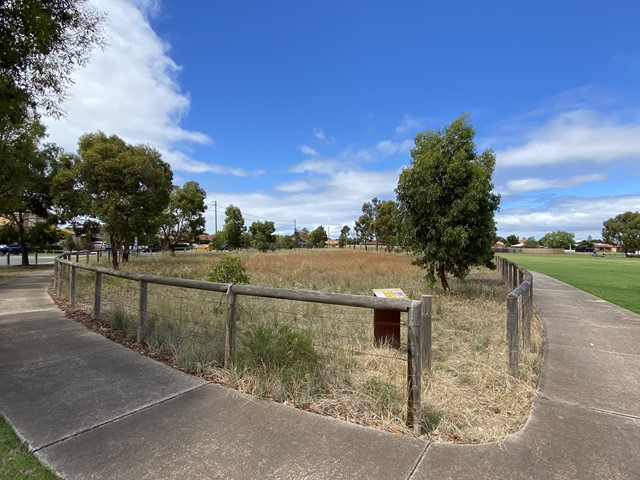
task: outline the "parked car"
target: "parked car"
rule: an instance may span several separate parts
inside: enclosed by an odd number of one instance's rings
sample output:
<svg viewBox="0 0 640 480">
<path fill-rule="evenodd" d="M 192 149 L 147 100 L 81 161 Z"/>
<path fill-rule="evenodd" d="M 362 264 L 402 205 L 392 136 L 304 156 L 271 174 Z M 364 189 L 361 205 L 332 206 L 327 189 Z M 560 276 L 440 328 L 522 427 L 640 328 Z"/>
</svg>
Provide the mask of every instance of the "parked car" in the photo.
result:
<svg viewBox="0 0 640 480">
<path fill-rule="evenodd" d="M 16 243 L 12 243 L 14 244 L 6 245 L 0 245 L 0 254 L 4 255 L 7 254 L 19 254 L 23 251 L 20 245 Z M 27 253 L 30 252 L 30 247 L 27 243 L 26 247 Z"/>
<path fill-rule="evenodd" d="M 209 244 L 198 244 L 195 248 L 196 251 L 209 251 L 210 249 Z"/>
<path fill-rule="evenodd" d="M 141 245 L 139 249 L 143 252 L 158 252 L 162 250 L 161 246 L 157 244 L 150 244 L 146 245 Z"/>
</svg>

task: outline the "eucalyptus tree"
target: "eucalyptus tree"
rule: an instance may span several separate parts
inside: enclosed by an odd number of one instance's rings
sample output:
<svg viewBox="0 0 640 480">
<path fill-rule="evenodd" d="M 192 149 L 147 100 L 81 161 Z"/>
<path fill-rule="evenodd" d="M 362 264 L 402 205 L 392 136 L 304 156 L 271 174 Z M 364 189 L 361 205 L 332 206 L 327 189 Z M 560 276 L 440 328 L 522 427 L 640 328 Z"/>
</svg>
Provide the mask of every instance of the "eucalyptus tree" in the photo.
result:
<svg viewBox="0 0 640 480">
<path fill-rule="evenodd" d="M 0 170 L 0 215 L 10 222 L 2 228 L 9 229 L 22 248 L 22 265 L 28 265 L 27 242 L 30 242 L 29 235 L 41 230 L 40 228 L 30 232 L 27 225 L 33 224 L 34 217 L 47 226 L 54 226 L 57 220 L 48 213 L 52 203 L 50 188 L 51 177 L 56 168 L 61 151 L 56 145 L 44 142 L 46 134 L 44 126 L 40 123 L 35 115 L 28 115 L 22 123 L 13 125 L 0 133 L 0 156 L 2 164 Z"/>
<path fill-rule="evenodd" d="M 48 114 L 59 116 L 63 113 L 61 105 L 67 89 L 72 83 L 71 75 L 76 67 L 85 65 L 94 46 L 104 46 L 104 35 L 101 28 L 103 15 L 90 6 L 86 0 L 1 0 L 0 5 L 0 131 L 9 125 L 21 123 L 26 115 L 38 108 Z"/>
<path fill-rule="evenodd" d="M 173 252 L 177 243 L 184 242 L 191 243 L 197 235 L 204 233 L 205 225 L 204 213 L 207 208 L 205 204 L 206 194 L 205 190 L 201 188 L 197 181 L 188 181 L 182 187 L 176 186 L 172 187 L 169 203 L 167 207 L 161 216 L 160 232 L 164 244 Z"/>
<path fill-rule="evenodd" d="M 243 247 L 243 234 L 247 230 L 243 216 L 239 207 L 230 204 L 225 210 L 225 221 L 223 229 L 225 241 L 229 248 L 235 249 Z"/>
<path fill-rule="evenodd" d="M 162 214 L 169 205 L 173 175 L 169 165 L 161 159 L 161 154 L 152 147 L 145 145 L 131 145 L 114 135 L 107 137 L 102 131 L 84 135 L 79 139 L 78 154 L 68 156 L 66 165 L 54 178 L 53 191 L 56 202 L 60 207 L 64 217 L 69 220 L 80 217 L 89 217 L 99 220 L 107 232 L 114 251 L 123 248 L 125 261 L 128 255 L 128 249 L 136 237 L 157 234 Z M 118 269 L 118 255 L 112 255 L 113 267 Z"/>
<path fill-rule="evenodd" d="M 499 206 L 500 196 L 493 193 L 492 176 L 495 166 L 495 154 L 490 150 L 477 154 L 474 141 L 475 130 L 470 124 L 468 115 L 464 114 L 449 125 L 438 131 L 426 131 L 415 136 L 415 147 L 411 150 L 412 163 L 401 172 L 396 192 L 405 231 L 403 236 L 416 254 L 415 263 L 427 269 L 427 280 L 435 281 L 437 276 L 445 292 L 450 291 L 447 274 L 451 274 L 457 278 L 466 278 L 471 266 L 480 265 L 494 267 L 492 247 L 496 234 L 494 215 Z"/>
</svg>

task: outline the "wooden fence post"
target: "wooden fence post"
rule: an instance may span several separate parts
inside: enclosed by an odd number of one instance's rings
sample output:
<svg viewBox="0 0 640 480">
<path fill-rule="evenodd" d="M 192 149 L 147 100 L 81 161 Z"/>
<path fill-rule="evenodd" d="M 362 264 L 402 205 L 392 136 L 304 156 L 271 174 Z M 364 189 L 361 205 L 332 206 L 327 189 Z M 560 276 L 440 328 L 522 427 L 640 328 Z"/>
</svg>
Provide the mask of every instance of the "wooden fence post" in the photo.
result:
<svg viewBox="0 0 640 480">
<path fill-rule="evenodd" d="M 235 351 L 235 340 L 237 308 L 236 299 L 237 301 L 236 294 L 233 290 L 233 284 L 230 284 L 226 292 L 227 298 L 226 323 L 225 328 L 225 341 L 224 364 L 224 368 L 231 368 Z"/>
<path fill-rule="evenodd" d="M 422 366 L 428 373 L 431 373 L 432 363 L 432 297 L 429 295 L 421 295 L 421 330 L 420 339 Z"/>
<path fill-rule="evenodd" d="M 72 265 L 71 268 L 70 292 L 70 301 L 72 306 L 76 306 L 76 286 L 77 270 L 76 265 Z"/>
<path fill-rule="evenodd" d="M 417 303 L 409 309 L 408 338 L 408 371 L 407 375 L 408 379 L 407 383 L 408 387 L 407 422 L 408 426 L 411 426 L 416 434 L 422 434 L 421 401 L 421 372 L 420 349 L 420 334 L 421 304 Z"/>
<path fill-rule="evenodd" d="M 137 335 L 137 342 L 140 343 L 144 341 L 146 335 L 147 323 L 147 319 L 148 311 L 147 313 L 148 295 L 148 282 L 140 279 L 139 286 L 139 321 Z"/>
<path fill-rule="evenodd" d="M 513 293 L 509 293 L 507 296 L 507 333 L 508 357 L 509 371 L 514 377 L 517 376 L 518 370 L 519 344 L 519 334 L 518 330 L 519 325 L 518 312 L 518 297 Z"/>
<path fill-rule="evenodd" d="M 523 348 L 530 348 L 531 322 L 531 311 L 530 298 L 531 282 L 525 282 L 527 287 L 526 289 L 519 298 L 521 320 L 522 326 L 522 330 Z"/>
<path fill-rule="evenodd" d="M 97 323 L 101 323 L 101 301 L 102 279 L 102 275 L 100 272 L 96 272 L 95 281 L 94 300 L 93 317 L 93 321 Z"/>
<path fill-rule="evenodd" d="M 58 261 L 54 257 L 54 265 L 53 286 L 53 291 L 54 291 L 57 296 L 58 294 L 58 287 L 59 281 L 58 277 L 59 271 L 59 265 Z"/>
</svg>

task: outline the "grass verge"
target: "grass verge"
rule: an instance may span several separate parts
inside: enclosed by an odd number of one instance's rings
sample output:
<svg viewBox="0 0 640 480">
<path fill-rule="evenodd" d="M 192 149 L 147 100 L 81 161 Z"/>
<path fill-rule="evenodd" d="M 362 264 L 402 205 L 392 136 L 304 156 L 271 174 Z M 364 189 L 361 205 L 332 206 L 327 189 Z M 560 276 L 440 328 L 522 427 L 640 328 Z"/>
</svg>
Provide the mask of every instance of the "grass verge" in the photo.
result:
<svg viewBox="0 0 640 480">
<path fill-rule="evenodd" d="M 26 446 L 20 442 L 8 424 L 0 416 L 0 479 L 5 479 L 20 480 L 24 479 L 37 480 L 55 480 L 60 478 L 52 471 L 41 464 L 33 455 L 29 453 Z"/>
<path fill-rule="evenodd" d="M 628 258 L 622 255 L 594 256 L 587 254 L 539 255 L 515 254 L 502 255 L 525 269 L 542 273 L 550 276 L 619 306 L 634 312 L 640 314 L 640 293 L 637 288 L 640 271 L 640 258 L 632 257 Z"/>
</svg>

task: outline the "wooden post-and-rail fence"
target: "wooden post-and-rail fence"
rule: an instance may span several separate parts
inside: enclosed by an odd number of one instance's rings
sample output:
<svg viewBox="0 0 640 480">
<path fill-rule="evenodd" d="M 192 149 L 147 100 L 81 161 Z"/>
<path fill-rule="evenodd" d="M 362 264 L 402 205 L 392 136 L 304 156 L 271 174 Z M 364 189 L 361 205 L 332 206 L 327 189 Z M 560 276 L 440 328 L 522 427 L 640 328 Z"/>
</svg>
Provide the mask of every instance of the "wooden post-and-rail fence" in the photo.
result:
<svg viewBox="0 0 640 480">
<path fill-rule="evenodd" d="M 408 313 L 407 332 L 407 423 L 418 435 L 423 432 L 421 391 L 422 383 L 422 372 L 430 372 L 432 360 L 431 347 L 431 296 L 423 295 L 420 301 L 395 298 L 385 298 L 370 296 L 265 287 L 249 285 L 220 283 L 136 274 L 88 264 L 79 262 L 79 253 L 66 253 L 56 258 L 54 269 L 54 290 L 57 296 L 62 296 L 62 277 L 69 278 L 69 293 L 71 305 L 76 304 L 77 268 L 95 272 L 95 287 L 92 319 L 100 323 L 102 282 L 104 274 L 137 282 L 139 287 L 139 307 L 137 341 L 144 342 L 147 326 L 148 304 L 147 298 L 148 284 L 154 284 L 224 293 L 227 297 L 225 332 L 224 369 L 232 366 L 235 351 L 238 296 L 241 295 L 365 308 L 377 310 L 394 310 Z M 76 255 L 76 262 L 71 261 L 71 255 Z"/>
<path fill-rule="evenodd" d="M 513 376 L 517 376 L 519 363 L 520 343 L 525 348 L 530 348 L 531 322 L 533 314 L 533 277 L 531 273 L 519 267 L 514 263 L 500 256 L 497 256 L 497 268 L 505 283 L 513 289 L 507 296 L 507 327 L 508 363 L 510 372 Z"/>
</svg>

